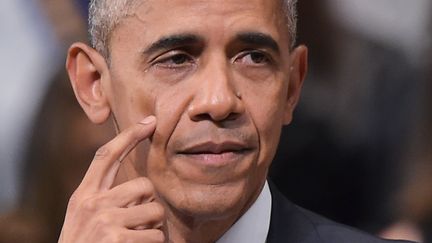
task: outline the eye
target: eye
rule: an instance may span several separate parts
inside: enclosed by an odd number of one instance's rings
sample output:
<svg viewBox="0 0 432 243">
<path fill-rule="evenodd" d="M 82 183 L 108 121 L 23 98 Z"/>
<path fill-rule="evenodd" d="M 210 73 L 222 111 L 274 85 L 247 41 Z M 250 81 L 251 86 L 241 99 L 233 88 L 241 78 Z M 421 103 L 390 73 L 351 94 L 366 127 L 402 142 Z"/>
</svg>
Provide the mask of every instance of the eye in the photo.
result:
<svg viewBox="0 0 432 243">
<path fill-rule="evenodd" d="M 185 63 L 190 60 L 189 57 L 183 54 L 179 54 L 175 55 L 170 58 L 170 62 L 176 65 L 180 65 Z"/>
<path fill-rule="evenodd" d="M 249 56 L 250 60 L 254 63 L 260 63 L 267 62 L 267 59 L 265 55 L 261 53 L 257 52 L 253 52 L 249 54 Z"/>
<path fill-rule="evenodd" d="M 194 63 L 194 59 L 192 57 L 185 53 L 176 51 L 171 51 L 160 56 L 153 61 L 153 64 L 159 67 L 166 68 L 180 68 L 185 67 Z"/>
<path fill-rule="evenodd" d="M 236 58 L 235 62 L 240 62 L 241 64 L 254 66 L 258 66 L 265 65 L 271 63 L 271 58 L 266 54 L 260 51 L 248 51 L 241 54 Z"/>
</svg>

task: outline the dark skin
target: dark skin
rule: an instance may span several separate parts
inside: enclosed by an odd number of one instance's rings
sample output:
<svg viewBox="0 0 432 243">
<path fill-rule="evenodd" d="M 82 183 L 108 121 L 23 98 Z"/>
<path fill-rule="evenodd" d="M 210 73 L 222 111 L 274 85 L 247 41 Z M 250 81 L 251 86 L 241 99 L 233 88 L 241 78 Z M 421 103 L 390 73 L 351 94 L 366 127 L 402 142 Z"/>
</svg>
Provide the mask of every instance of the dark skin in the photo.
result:
<svg viewBox="0 0 432 243">
<path fill-rule="evenodd" d="M 249 208 L 261 191 L 279 139 L 281 127 L 291 121 L 294 108 L 298 100 L 307 65 L 307 50 L 303 45 L 291 50 L 285 18 L 280 11 L 279 1 L 254 0 L 245 5 L 243 0 L 217 1 L 199 1 L 183 0 L 167 1 L 149 0 L 139 6 L 132 17 L 126 18 L 113 32 L 110 44 L 110 66 L 97 51 L 81 43 L 74 44 L 69 51 L 67 66 L 77 98 L 91 120 L 99 124 L 113 117 L 120 133 L 116 138 L 99 150 L 83 181 L 71 199 L 60 242 L 115 242 L 214 242 Z"/>
</svg>

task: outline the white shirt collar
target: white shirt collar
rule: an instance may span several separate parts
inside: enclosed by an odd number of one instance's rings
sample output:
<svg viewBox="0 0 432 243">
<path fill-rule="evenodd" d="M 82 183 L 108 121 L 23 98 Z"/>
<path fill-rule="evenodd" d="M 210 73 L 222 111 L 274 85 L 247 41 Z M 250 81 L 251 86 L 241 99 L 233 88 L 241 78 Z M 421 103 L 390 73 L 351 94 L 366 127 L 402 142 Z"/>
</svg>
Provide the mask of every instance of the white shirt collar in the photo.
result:
<svg viewBox="0 0 432 243">
<path fill-rule="evenodd" d="M 271 204 L 272 202 L 271 195 L 267 181 L 266 181 L 264 186 L 260 194 L 257 199 L 253 204 L 237 221 L 216 243 L 265 243 L 267 238 L 268 231 L 269 231 L 271 211 Z"/>
</svg>

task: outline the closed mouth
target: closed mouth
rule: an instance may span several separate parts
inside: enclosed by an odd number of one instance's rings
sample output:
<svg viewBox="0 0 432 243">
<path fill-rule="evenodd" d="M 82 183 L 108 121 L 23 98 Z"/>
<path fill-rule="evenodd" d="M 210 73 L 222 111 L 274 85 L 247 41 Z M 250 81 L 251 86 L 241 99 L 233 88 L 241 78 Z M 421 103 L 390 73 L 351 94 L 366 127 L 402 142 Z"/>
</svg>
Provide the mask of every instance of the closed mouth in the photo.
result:
<svg viewBox="0 0 432 243">
<path fill-rule="evenodd" d="M 198 155 L 211 154 L 218 155 L 216 154 L 234 153 L 239 154 L 248 152 L 252 150 L 252 148 L 243 143 L 239 142 L 231 141 L 226 141 L 219 143 L 217 143 L 210 141 L 209 142 L 205 142 L 190 146 L 177 152 L 179 153 L 177 154 L 188 155 Z"/>
</svg>

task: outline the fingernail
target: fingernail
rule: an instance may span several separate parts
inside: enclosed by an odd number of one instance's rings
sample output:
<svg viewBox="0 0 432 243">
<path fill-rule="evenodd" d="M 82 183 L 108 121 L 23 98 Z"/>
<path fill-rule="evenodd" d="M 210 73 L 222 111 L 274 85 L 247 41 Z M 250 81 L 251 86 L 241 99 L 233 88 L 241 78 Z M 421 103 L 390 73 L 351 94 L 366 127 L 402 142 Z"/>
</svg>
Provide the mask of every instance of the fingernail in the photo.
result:
<svg viewBox="0 0 432 243">
<path fill-rule="evenodd" d="M 155 116 L 152 115 L 147 117 L 138 123 L 141 123 L 139 124 L 147 125 L 153 123 L 155 120 L 156 119 Z"/>
</svg>

